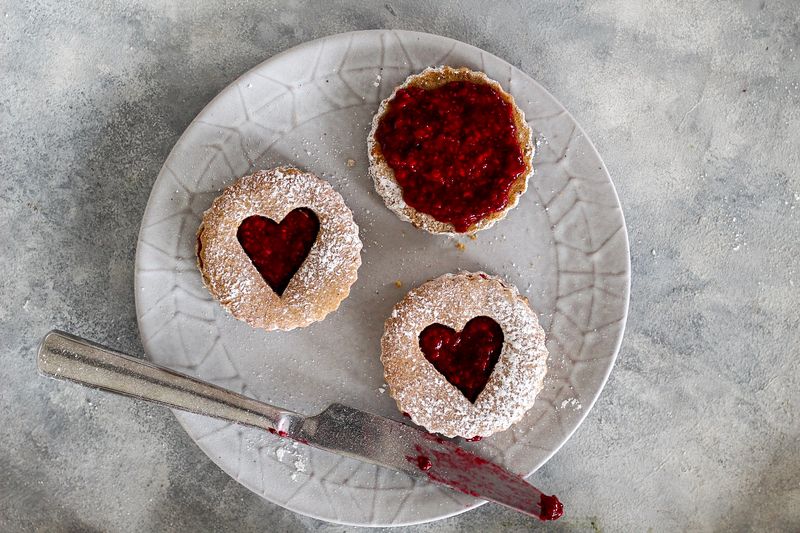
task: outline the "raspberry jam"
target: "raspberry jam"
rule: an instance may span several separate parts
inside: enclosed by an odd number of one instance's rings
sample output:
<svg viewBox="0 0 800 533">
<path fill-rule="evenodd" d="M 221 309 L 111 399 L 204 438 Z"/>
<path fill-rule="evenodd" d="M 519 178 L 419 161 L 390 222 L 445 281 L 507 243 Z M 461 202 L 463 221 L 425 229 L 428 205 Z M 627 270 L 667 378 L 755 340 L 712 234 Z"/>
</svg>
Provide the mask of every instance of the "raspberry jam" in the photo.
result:
<svg viewBox="0 0 800 533">
<path fill-rule="evenodd" d="M 477 497 L 486 497 L 496 493 L 498 486 L 503 486 L 504 500 L 507 504 L 513 503 L 514 508 L 535 516 L 544 521 L 556 520 L 563 515 L 563 505 L 555 495 L 547 495 L 527 484 L 522 477 L 511 473 L 481 457 L 470 453 L 461 448 L 449 449 L 431 448 L 415 445 L 416 455 L 405 455 L 406 460 L 414 465 L 432 481 L 443 483 L 460 492 Z"/>
<path fill-rule="evenodd" d="M 265 281 L 278 296 L 282 296 L 291 279 L 301 266 L 311 250 L 319 232 L 319 221 L 315 213 L 307 208 L 297 208 L 288 213 L 280 223 L 259 215 L 250 216 L 242 221 L 237 231 L 237 238 L 243 249 Z"/>
<path fill-rule="evenodd" d="M 540 505 L 541 509 L 539 518 L 545 521 L 556 520 L 563 515 L 563 503 L 554 495 L 549 495 L 542 494 L 540 501 Z"/>
<path fill-rule="evenodd" d="M 398 90 L 377 128 L 375 138 L 402 191 L 404 201 L 416 210 L 429 214 L 438 221 L 452 224 L 458 232 L 465 232 L 476 222 L 493 213 L 503 210 L 508 204 L 511 186 L 526 167 L 522 151 L 518 141 L 512 105 L 490 86 L 466 81 L 454 81 L 433 89 L 409 87 Z"/>
<path fill-rule="evenodd" d="M 425 472 L 431 469 L 433 465 L 429 457 L 423 455 L 419 455 L 413 458 L 406 458 L 411 460 L 416 463 L 418 467 L 421 471 Z"/>
<path fill-rule="evenodd" d="M 437 323 L 428 326 L 419 334 L 419 346 L 425 357 L 448 381 L 462 392 L 467 399 L 474 403 L 480 393 L 484 388 L 498 360 L 503 347 L 504 335 L 502 330 L 495 320 L 485 316 L 481 316 L 470 320 L 461 332 L 457 332 L 451 328 Z"/>
</svg>

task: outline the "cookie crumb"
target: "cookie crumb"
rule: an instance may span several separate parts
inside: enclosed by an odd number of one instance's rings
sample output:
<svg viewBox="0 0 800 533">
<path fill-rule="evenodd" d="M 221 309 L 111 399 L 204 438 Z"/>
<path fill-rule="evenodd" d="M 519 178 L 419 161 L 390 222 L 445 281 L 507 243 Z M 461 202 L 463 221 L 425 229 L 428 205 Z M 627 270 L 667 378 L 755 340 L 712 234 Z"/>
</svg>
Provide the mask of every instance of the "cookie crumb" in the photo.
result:
<svg viewBox="0 0 800 533">
<path fill-rule="evenodd" d="M 474 241 L 477 240 L 477 234 L 472 233 L 474 234 L 468 234 L 469 239 Z"/>
<path fill-rule="evenodd" d="M 347 159 L 346 164 L 347 167 L 350 168 L 354 167 L 356 163 L 357 162 L 353 159 Z"/>
<path fill-rule="evenodd" d="M 459 242 L 458 241 L 455 245 L 455 246 L 459 251 L 463 251 L 467 248 L 466 247 L 463 243 Z"/>
<path fill-rule="evenodd" d="M 394 283 L 395 287 L 400 288 L 404 285 L 403 284 L 401 280 L 396 280 Z"/>
</svg>

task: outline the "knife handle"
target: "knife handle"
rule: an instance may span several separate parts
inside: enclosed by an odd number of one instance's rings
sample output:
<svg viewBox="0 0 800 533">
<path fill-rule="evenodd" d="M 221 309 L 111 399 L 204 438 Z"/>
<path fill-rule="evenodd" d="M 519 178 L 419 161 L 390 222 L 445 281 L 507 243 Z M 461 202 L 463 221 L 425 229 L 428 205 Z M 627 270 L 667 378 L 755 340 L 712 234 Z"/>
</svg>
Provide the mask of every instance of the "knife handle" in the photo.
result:
<svg viewBox="0 0 800 533">
<path fill-rule="evenodd" d="M 295 429 L 302 425 L 303 417 L 293 412 L 278 408 L 192 377 L 116 351 L 84 339 L 54 329 L 43 338 L 38 351 L 37 363 L 40 373 L 47 376 L 182 410 L 225 420 L 270 431 L 292 434 Z"/>
</svg>

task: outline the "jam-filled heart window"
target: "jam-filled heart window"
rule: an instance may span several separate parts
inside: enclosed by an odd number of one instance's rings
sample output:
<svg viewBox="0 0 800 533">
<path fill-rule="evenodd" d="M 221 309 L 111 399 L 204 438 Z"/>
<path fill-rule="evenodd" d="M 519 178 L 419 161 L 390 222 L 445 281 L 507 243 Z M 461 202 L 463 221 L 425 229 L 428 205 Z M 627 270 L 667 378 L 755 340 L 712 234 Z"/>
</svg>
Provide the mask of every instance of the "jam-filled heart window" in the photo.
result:
<svg viewBox="0 0 800 533">
<path fill-rule="evenodd" d="M 311 209 L 303 207 L 292 210 L 278 223 L 270 218 L 259 215 L 252 215 L 243 220 L 237 231 L 237 239 L 245 252 L 265 281 L 278 296 L 282 296 L 286 288 L 309 254 L 318 236 L 320 224 L 317 216 Z"/>
<path fill-rule="evenodd" d="M 460 332 L 437 322 L 428 326 L 418 335 L 420 348 L 428 361 L 453 385 L 460 390 L 469 401 L 474 403 L 485 387 L 494 369 L 502 350 L 504 338 L 502 328 L 491 317 L 480 316 L 470 320 Z"/>
</svg>

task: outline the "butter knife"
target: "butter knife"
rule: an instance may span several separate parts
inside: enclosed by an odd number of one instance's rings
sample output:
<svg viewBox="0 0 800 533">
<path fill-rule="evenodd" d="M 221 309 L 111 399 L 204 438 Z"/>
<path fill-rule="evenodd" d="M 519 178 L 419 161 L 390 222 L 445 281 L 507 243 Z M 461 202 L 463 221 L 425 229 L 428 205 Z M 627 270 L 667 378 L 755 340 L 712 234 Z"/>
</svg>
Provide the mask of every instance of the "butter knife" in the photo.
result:
<svg viewBox="0 0 800 533">
<path fill-rule="evenodd" d="M 563 506 L 555 496 L 545 495 L 522 478 L 448 440 L 396 421 L 336 403 L 332 404 L 317 416 L 304 416 L 254 399 L 63 332 L 53 330 L 45 336 L 38 350 L 37 363 L 40 374 L 186 411 L 261 429 L 323 450 L 423 477 L 466 494 L 498 503 L 543 520 L 556 520 L 563 514 Z"/>
</svg>

